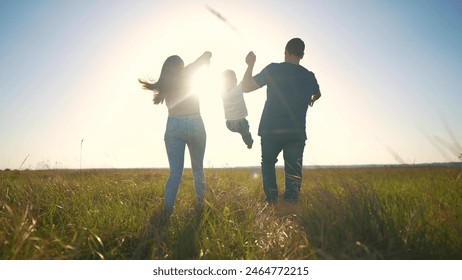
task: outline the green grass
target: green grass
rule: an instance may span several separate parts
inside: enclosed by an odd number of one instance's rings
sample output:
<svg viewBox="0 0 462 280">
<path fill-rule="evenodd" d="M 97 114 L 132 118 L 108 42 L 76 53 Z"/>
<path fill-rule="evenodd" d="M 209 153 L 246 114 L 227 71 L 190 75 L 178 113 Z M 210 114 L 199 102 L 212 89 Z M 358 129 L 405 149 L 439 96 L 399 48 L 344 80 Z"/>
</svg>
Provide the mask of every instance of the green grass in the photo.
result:
<svg viewBox="0 0 462 280">
<path fill-rule="evenodd" d="M 458 168 L 430 167 L 389 167 L 391 168 L 305 170 L 303 175 L 302 198 L 298 204 L 279 203 L 271 207 L 265 203 L 258 170 L 206 169 L 207 191 L 205 208 L 200 216 L 194 209 L 194 195 L 191 171 L 185 171 L 172 217 L 168 219 L 161 213 L 163 189 L 168 174 L 167 170 L 92 170 L 0 171 L 0 259 L 462 259 L 462 170 Z M 283 173 L 277 173 L 281 191 L 283 184 Z"/>
</svg>

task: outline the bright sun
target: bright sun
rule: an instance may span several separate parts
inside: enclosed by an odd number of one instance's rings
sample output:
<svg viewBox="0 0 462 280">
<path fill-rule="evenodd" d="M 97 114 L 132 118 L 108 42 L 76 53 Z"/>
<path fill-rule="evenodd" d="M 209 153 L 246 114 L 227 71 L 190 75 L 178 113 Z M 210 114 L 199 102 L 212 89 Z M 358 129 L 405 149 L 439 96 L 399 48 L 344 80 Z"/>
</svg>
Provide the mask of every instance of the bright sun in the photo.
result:
<svg viewBox="0 0 462 280">
<path fill-rule="evenodd" d="M 221 73 L 222 71 L 211 65 L 210 66 L 206 66 L 200 69 L 195 75 L 192 82 L 192 90 L 193 94 L 197 94 L 199 96 L 201 109 L 201 114 L 210 122 L 214 124 L 220 123 L 221 125 L 224 121 L 223 105 L 221 97 L 223 90 L 223 81 Z"/>
<path fill-rule="evenodd" d="M 227 129 L 223 105 L 222 94 L 224 90 L 224 85 L 223 72 L 226 70 L 232 70 L 236 73 L 237 83 L 241 82 L 244 73 L 246 68 L 245 57 L 249 50 L 237 40 L 222 33 L 216 32 L 210 32 L 216 36 L 204 38 L 197 41 L 197 46 L 188 49 L 184 59 L 186 64 L 192 62 L 205 51 L 212 51 L 212 56 L 210 65 L 201 67 L 194 76 L 192 82 L 192 93 L 199 95 L 201 114 L 207 129 L 208 147 L 215 145 L 214 149 L 223 150 L 223 141 L 230 141 L 227 149 L 235 149 L 239 151 L 242 147 L 241 138 L 238 134 L 231 132 Z M 258 126 L 260 114 L 263 107 L 265 96 L 264 94 L 253 93 L 251 94 L 243 94 L 249 114 L 247 118 L 250 124 L 252 132 L 256 135 L 256 129 Z M 236 155 L 228 155 L 232 163 Z"/>
</svg>

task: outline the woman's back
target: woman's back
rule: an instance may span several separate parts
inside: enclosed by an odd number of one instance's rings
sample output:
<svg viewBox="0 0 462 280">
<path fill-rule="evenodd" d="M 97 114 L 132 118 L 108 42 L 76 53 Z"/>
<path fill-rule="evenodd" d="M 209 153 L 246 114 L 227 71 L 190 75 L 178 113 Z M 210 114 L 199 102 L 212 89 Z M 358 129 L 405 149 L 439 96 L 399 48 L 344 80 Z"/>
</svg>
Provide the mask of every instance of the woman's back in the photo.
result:
<svg viewBox="0 0 462 280">
<path fill-rule="evenodd" d="M 182 78 L 178 81 L 179 85 L 177 86 L 175 91 L 170 92 L 165 95 L 165 99 L 169 112 L 169 116 L 183 116 L 187 115 L 200 114 L 200 109 L 198 96 L 192 92 L 190 84 L 191 77 L 192 73 L 186 69 L 183 72 Z"/>
</svg>

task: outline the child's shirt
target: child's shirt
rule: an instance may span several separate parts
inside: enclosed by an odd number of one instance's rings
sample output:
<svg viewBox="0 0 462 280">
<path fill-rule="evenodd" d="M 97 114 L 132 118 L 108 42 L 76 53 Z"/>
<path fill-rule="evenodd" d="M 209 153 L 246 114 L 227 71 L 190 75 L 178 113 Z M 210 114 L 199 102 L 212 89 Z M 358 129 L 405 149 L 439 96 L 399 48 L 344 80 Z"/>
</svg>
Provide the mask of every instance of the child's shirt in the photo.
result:
<svg viewBox="0 0 462 280">
<path fill-rule="evenodd" d="M 243 95 L 242 84 L 238 84 L 237 86 L 226 92 L 222 95 L 224 111 L 225 111 L 225 120 L 236 120 L 245 118 L 248 114 L 248 113 Z"/>
</svg>

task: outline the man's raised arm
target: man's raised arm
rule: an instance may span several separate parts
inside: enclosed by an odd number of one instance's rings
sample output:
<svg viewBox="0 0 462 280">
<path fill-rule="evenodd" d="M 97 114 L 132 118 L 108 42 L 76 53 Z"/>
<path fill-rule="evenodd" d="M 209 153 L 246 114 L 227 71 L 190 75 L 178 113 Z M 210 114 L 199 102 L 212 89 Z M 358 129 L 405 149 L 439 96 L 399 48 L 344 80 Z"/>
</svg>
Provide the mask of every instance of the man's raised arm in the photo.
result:
<svg viewBox="0 0 462 280">
<path fill-rule="evenodd" d="M 243 78 L 242 85 L 243 91 L 247 93 L 255 90 L 259 88 L 260 88 L 253 78 L 253 74 L 252 74 L 256 58 L 255 54 L 253 52 L 249 52 L 249 53 L 246 57 L 247 68 Z"/>
</svg>

